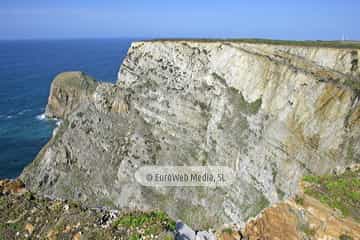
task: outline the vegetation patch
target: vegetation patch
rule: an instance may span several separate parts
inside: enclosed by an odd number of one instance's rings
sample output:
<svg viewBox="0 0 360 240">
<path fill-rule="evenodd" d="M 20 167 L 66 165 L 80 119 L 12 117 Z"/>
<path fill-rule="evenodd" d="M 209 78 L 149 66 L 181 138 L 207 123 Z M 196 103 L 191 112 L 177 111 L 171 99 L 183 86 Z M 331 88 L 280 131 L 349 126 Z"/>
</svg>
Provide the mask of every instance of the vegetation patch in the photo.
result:
<svg viewBox="0 0 360 240">
<path fill-rule="evenodd" d="M 90 208 L 83 205 L 78 202 L 69 200 L 53 200 L 37 196 L 28 191 L 19 193 L 20 190 L 24 191 L 18 183 L 10 181 L 5 183 L 7 187 L 0 188 L 0 240 L 11 239 L 77 239 L 81 234 L 81 239 L 173 239 L 175 228 L 175 222 L 168 217 L 165 213 L 157 210 L 149 212 L 134 211 L 125 213 L 119 210 L 108 210 L 100 208 Z M 9 189 L 14 191 L 5 193 Z"/>
<path fill-rule="evenodd" d="M 354 171 L 347 170 L 343 174 L 339 175 L 311 176 L 306 176 L 302 179 L 308 183 L 304 190 L 305 194 L 309 195 L 319 200 L 323 203 L 333 208 L 340 210 L 345 217 L 351 217 L 360 222 L 360 170 Z"/>
<path fill-rule="evenodd" d="M 130 212 L 123 215 L 113 222 L 113 227 L 120 229 L 127 229 L 130 233 L 130 239 L 141 239 L 146 238 L 152 235 L 158 235 L 166 231 L 175 231 L 175 221 L 169 218 L 168 215 L 161 211 L 157 210 L 157 211 L 148 212 L 144 212 L 136 211 Z"/>
<path fill-rule="evenodd" d="M 222 233 L 231 234 L 233 233 L 233 229 L 231 228 L 224 228 L 223 230 L 222 228 Z"/>
</svg>

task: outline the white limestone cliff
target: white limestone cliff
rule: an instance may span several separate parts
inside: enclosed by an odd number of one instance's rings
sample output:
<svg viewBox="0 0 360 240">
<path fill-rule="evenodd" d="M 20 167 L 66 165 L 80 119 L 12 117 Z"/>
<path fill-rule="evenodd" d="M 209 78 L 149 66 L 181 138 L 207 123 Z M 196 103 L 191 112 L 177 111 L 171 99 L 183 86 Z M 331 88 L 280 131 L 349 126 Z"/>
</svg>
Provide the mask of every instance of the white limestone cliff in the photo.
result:
<svg viewBox="0 0 360 240">
<path fill-rule="evenodd" d="M 306 173 L 324 174 L 336 167 L 358 162 L 360 158 L 360 109 L 359 105 L 360 73 L 358 66 L 359 49 L 333 48 L 310 46 L 293 46 L 251 43 L 231 41 L 164 41 L 133 42 L 120 69 L 117 85 L 100 83 L 90 99 L 82 103 L 66 118 L 62 127 L 29 167 L 25 169 L 21 177 L 31 188 L 51 196 L 79 199 L 91 205 L 114 205 L 118 207 L 143 208 L 161 208 L 173 216 L 196 226 L 204 226 L 227 222 L 242 223 L 268 205 L 294 194 L 297 190 L 297 182 Z M 218 189 L 180 187 L 176 188 L 150 188 L 139 185 L 134 178 L 134 173 L 141 165 L 218 165 L 230 167 L 236 172 L 236 182 L 229 187 Z"/>
</svg>

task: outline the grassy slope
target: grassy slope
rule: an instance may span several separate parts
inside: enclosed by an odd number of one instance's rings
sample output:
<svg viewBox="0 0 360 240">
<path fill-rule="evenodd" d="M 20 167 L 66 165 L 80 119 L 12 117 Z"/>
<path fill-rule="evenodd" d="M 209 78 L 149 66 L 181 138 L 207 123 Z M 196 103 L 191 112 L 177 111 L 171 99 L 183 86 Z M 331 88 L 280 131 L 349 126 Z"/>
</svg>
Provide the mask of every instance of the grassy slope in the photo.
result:
<svg viewBox="0 0 360 240">
<path fill-rule="evenodd" d="M 360 223 L 360 170 L 355 171 L 351 171 L 347 170 L 343 174 L 337 175 L 333 174 L 322 176 L 305 176 L 303 180 L 307 183 L 304 190 L 305 194 L 307 194 L 319 200 L 323 203 L 333 208 L 340 210 L 345 217 L 351 217 Z"/>
<path fill-rule="evenodd" d="M 124 212 L 116 214 L 106 210 L 94 209 L 89 209 L 71 201 L 51 200 L 44 198 L 39 198 L 28 192 L 21 194 L 4 194 L 0 192 L 0 240 L 17 239 L 77 239 L 81 234 L 81 239 L 129 239 L 133 240 L 140 239 L 151 239 L 150 235 L 160 237 L 157 239 L 173 239 L 172 233 L 175 229 L 175 222 L 168 217 L 165 213 L 157 210 L 146 212 L 138 211 Z"/>
</svg>

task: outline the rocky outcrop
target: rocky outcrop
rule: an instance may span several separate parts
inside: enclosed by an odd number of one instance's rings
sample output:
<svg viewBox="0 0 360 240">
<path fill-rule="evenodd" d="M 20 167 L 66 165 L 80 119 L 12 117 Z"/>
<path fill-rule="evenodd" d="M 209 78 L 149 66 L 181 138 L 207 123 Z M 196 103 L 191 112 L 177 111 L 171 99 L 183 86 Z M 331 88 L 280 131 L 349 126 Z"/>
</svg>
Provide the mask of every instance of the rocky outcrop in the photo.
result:
<svg viewBox="0 0 360 240">
<path fill-rule="evenodd" d="M 360 239 L 360 224 L 350 219 L 343 219 L 338 212 L 325 206 L 316 199 L 306 196 L 301 200 L 302 204 L 297 204 L 294 199 L 280 203 L 270 208 L 265 209 L 256 219 L 251 221 L 246 225 L 245 234 L 249 240 L 253 240 L 264 239 L 268 240 L 283 239 L 289 240 L 312 239 Z"/>
<path fill-rule="evenodd" d="M 296 193 L 299 179 L 309 173 L 321 174 L 329 172 L 332 168 L 357 162 L 360 158 L 360 141 L 359 68 L 353 67 L 359 49 L 347 49 L 277 45 L 224 41 L 205 42 L 197 41 L 157 41 L 133 43 L 119 71 L 119 81 L 115 84 L 99 83 L 91 94 L 74 107 L 62 108 L 54 116 L 63 117 L 63 122 L 53 137 L 36 158 L 22 173 L 21 178 L 33 190 L 50 196 L 80 200 L 92 206 L 101 205 L 147 209 L 160 207 L 173 217 L 179 218 L 195 227 L 205 227 L 228 222 L 244 223 L 247 219 L 255 216 L 269 204 L 275 203 Z M 230 186 L 213 189 L 202 187 L 172 187 L 155 188 L 142 186 L 135 181 L 134 173 L 142 165 L 218 165 L 230 167 L 236 172 L 235 183 Z M 50 99 L 58 98 L 55 91 L 51 91 Z M 79 101 L 62 101 L 58 105 L 66 103 Z M 51 99 L 48 104 L 54 106 Z"/>
<path fill-rule="evenodd" d="M 360 167 L 353 171 L 350 169 L 338 175 L 319 177 L 311 177 L 311 182 L 308 180 L 302 182 L 299 193 L 294 197 L 264 210 L 260 215 L 248 222 L 244 231 L 244 235 L 250 240 L 265 239 L 269 240 L 276 239 L 298 240 L 303 239 L 318 239 L 351 240 L 360 239 L 360 218 L 359 214 L 360 206 Z"/>
<path fill-rule="evenodd" d="M 90 96 L 91 96 L 97 86 L 97 82 L 92 78 L 81 72 L 65 72 L 58 75 L 51 84 L 51 88 L 45 115 L 51 118 L 64 118 L 76 108 L 80 103 L 84 101 Z"/>
</svg>

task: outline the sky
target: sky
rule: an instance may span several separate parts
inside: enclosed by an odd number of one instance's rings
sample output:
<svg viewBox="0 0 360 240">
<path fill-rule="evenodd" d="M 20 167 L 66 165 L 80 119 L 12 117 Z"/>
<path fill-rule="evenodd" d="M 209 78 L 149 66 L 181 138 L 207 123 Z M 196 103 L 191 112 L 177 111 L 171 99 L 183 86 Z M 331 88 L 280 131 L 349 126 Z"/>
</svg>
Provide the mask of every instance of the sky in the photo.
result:
<svg viewBox="0 0 360 240">
<path fill-rule="evenodd" d="M 344 34 L 347 40 L 360 40 L 360 0 L 254 0 L 250 1 L 232 0 L 0 0 L 0 39 L 95 38 L 264 38 L 298 40 L 340 40 Z"/>
</svg>

